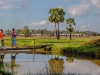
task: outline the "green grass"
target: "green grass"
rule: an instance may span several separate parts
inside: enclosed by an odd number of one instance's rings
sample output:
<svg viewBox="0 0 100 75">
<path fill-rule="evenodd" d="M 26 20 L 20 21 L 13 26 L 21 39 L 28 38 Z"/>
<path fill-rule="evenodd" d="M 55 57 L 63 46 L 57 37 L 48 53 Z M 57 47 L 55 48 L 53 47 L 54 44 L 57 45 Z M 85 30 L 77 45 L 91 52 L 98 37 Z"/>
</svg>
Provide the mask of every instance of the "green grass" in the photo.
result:
<svg viewBox="0 0 100 75">
<path fill-rule="evenodd" d="M 63 50 L 63 53 L 68 54 L 76 55 L 88 57 L 99 59 L 100 59 L 100 39 L 99 38 L 97 39 L 93 39 L 89 41 L 85 42 L 81 44 L 79 45 L 81 46 L 74 47 L 76 46 L 70 47 L 63 48 L 62 52 Z"/>
<path fill-rule="evenodd" d="M 72 46 L 76 47 L 80 45 L 81 44 L 87 40 L 83 40 L 79 39 L 80 40 L 76 39 L 71 40 L 67 39 L 63 39 L 59 40 L 53 39 L 36 39 L 35 41 L 35 45 L 48 44 L 54 44 L 54 45 L 53 49 L 57 50 L 55 49 L 60 49 L 64 47 L 74 47 Z M 16 42 L 18 47 L 32 46 L 34 46 L 34 40 L 32 39 L 17 39 Z M 5 45 L 7 46 L 11 46 L 11 39 L 5 39 Z"/>
<path fill-rule="evenodd" d="M 14 75 L 10 72 L 8 63 L 3 63 L 5 62 L 0 61 L 0 75 Z"/>
<path fill-rule="evenodd" d="M 35 45 L 48 44 L 54 44 L 54 46 L 52 46 L 52 53 L 55 54 L 61 54 L 59 53 L 67 54 L 71 54 L 75 55 L 84 56 L 96 58 L 100 58 L 100 39 L 99 39 L 100 37 L 76 37 L 71 40 L 70 41 L 68 37 L 66 38 L 67 37 L 63 38 L 60 38 L 62 39 L 58 40 L 55 38 L 37 38 L 33 37 L 35 38 L 31 37 L 26 37 L 28 38 L 24 37 L 17 37 L 17 41 L 16 39 L 17 45 L 19 47 L 34 46 L 34 38 L 35 40 Z M 5 37 L 5 45 L 7 46 L 11 46 L 11 41 L 10 37 Z"/>
</svg>

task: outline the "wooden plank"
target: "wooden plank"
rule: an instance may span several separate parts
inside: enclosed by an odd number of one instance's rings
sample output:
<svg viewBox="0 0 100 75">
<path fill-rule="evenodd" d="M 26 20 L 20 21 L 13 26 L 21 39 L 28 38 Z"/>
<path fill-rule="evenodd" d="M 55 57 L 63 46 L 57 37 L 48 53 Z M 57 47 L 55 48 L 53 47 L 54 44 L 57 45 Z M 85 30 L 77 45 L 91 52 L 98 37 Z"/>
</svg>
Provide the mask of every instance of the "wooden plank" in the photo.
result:
<svg viewBox="0 0 100 75">
<path fill-rule="evenodd" d="M 11 51 L 0 51 L 0 54 L 18 54 L 22 53 L 29 54 L 46 54 L 45 52 L 40 52 L 34 51 L 35 52 L 33 53 L 33 51 L 13 51 L 15 50 Z"/>
<path fill-rule="evenodd" d="M 39 45 L 43 47 L 49 46 L 53 46 L 55 44 L 46 44 L 44 45 Z M 32 46 L 26 46 L 29 47 L 34 47 Z"/>
<path fill-rule="evenodd" d="M 22 50 L 33 49 L 39 49 L 43 47 L 30 47 L 26 48 L 22 47 L 24 48 L 4 48 L 0 49 L 0 51 L 4 50 L 8 51 L 6 50 Z"/>
<path fill-rule="evenodd" d="M 38 49 L 43 48 L 47 46 L 52 46 L 54 44 L 49 44 L 45 45 L 35 46 L 31 46 L 20 48 L 1 48 L 0 51 L 5 50 L 21 50 L 34 49 Z"/>
</svg>

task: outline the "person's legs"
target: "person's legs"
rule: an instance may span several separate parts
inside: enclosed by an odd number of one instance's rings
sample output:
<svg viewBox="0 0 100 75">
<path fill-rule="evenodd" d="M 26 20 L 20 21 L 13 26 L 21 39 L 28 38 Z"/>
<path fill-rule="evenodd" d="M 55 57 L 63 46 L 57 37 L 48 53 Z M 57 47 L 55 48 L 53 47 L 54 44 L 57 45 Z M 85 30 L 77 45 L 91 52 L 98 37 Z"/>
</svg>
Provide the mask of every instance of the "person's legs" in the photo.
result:
<svg viewBox="0 0 100 75">
<path fill-rule="evenodd" d="M 0 41 L 0 49 L 2 46 L 1 47 L 2 44 L 1 39 Z"/>
<path fill-rule="evenodd" d="M 11 46 L 13 49 L 14 41 L 15 40 L 11 40 L 12 43 Z"/>
<path fill-rule="evenodd" d="M 16 40 L 12 40 L 12 47 L 16 47 Z"/>
<path fill-rule="evenodd" d="M 4 40 L 1 40 L 1 47 L 4 47 Z"/>
<path fill-rule="evenodd" d="M 11 45 L 12 49 L 14 46 L 16 49 L 16 40 L 12 40 L 12 47 Z"/>
<path fill-rule="evenodd" d="M 16 40 L 14 40 L 14 47 L 16 47 Z"/>
</svg>

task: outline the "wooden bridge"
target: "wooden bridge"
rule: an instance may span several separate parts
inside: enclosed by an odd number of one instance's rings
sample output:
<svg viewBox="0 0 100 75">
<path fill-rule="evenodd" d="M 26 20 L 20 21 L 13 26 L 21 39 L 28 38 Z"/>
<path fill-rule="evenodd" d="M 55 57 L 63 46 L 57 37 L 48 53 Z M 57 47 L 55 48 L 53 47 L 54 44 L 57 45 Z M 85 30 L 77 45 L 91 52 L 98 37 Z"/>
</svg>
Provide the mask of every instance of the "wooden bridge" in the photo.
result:
<svg viewBox="0 0 100 75">
<path fill-rule="evenodd" d="M 35 49 L 40 49 L 48 47 L 46 46 L 52 46 L 54 44 L 47 44 L 45 45 L 41 45 L 35 46 L 31 46 L 20 48 L 1 48 L 0 51 L 0 55 L 9 54 L 7 53 L 12 54 L 16 54 L 23 53 L 30 54 L 34 54 L 35 52 L 35 54 L 39 53 L 44 54 L 46 52 L 40 52 Z M 50 47 L 50 48 L 51 48 L 52 47 Z"/>
<path fill-rule="evenodd" d="M 15 50 L 13 51 L 18 50 L 22 50 L 35 49 L 39 49 L 44 48 L 48 46 L 52 46 L 54 44 L 48 44 L 44 45 L 34 46 L 31 46 L 20 48 L 19 47 L 15 48 L 2 48 L 1 47 L 0 52 L 6 50 L 6 51 L 11 50 Z"/>
<path fill-rule="evenodd" d="M 46 44 L 46 45 L 32 46 L 25 47 L 21 48 L 1 48 L 0 51 L 0 61 L 3 61 L 5 54 L 9 54 L 7 53 L 11 54 L 11 59 L 15 59 L 17 54 L 21 53 L 32 54 L 40 54 L 38 53 L 43 54 L 45 53 L 43 52 L 35 51 L 35 49 L 39 49 L 44 48 L 48 46 L 52 46 L 54 44 Z M 30 49 L 31 49 L 31 50 L 30 51 Z"/>
</svg>

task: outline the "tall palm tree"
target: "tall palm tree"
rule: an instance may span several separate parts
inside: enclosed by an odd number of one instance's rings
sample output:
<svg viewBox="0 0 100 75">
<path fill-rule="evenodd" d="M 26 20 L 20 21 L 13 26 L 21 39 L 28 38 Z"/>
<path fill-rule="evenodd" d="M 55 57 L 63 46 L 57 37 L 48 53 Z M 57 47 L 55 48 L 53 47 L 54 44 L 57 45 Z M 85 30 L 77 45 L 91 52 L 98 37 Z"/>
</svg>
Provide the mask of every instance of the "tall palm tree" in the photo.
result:
<svg viewBox="0 0 100 75">
<path fill-rule="evenodd" d="M 57 13 L 56 15 L 56 10 L 57 9 L 53 8 L 49 10 L 50 18 L 49 16 L 49 21 L 53 23 L 55 23 L 55 26 L 56 36 L 57 38 L 57 30 L 56 25 L 57 21 L 56 17 Z"/>
<path fill-rule="evenodd" d="M 60 23 L 64 22 L 64 16 L 65 14 L 64 9 L 60 8 L 56 8 L 58 9 L 58 18 L 57 16 L 58 20 L 58 34 L 57 39 L 60 39 L 59 34 L 59 22 L 62 22 Z"/>
<path fill-rule="evenodd" d="M 49 10 L 50 15 L 51 14 L 49 18 L 49 21 L 53 23 L 55 23 L 55 27 L 56 35 L 57 39 L 61 39 L 59 37 L 59 22 L 63 22 L 64 21 L 64 17 L 65 13 L 63 9 L 61 8 L 53 8 Z M 57 31 L 56 23 L 58 23 L 58 29 Z"/>
<path fill-rule="evenodd" d="M 69 24 L 69 27 L 65 28 L 69 31 L 70 35 L 70 41 L 72 39 L 71 36 L 72 31 L 73 33 L 74 27 L 73 29 L 72 24 L 75 25 L 75 23 L 74 18 L 68 18 L 67 20 L 66 18 L 66 23 Z"/>
</svg>

